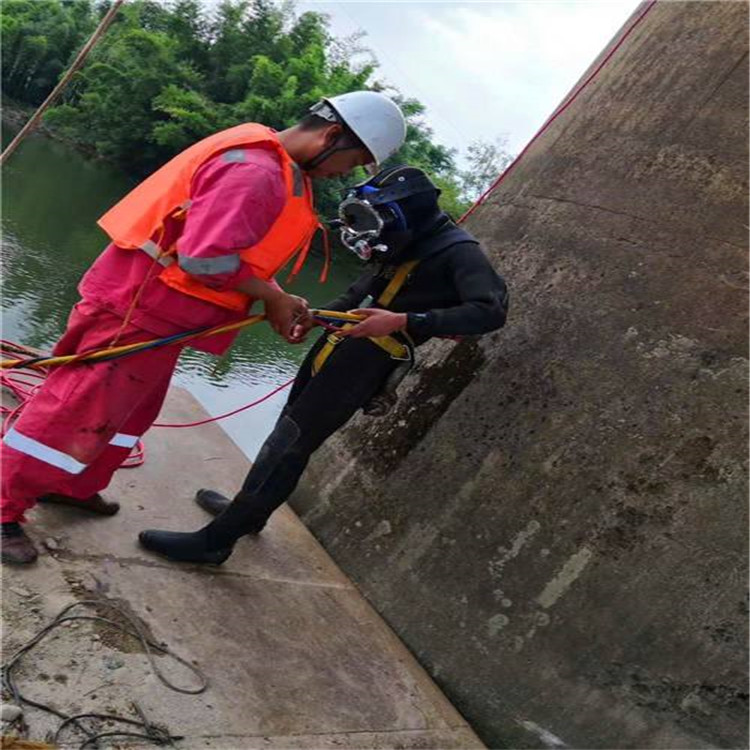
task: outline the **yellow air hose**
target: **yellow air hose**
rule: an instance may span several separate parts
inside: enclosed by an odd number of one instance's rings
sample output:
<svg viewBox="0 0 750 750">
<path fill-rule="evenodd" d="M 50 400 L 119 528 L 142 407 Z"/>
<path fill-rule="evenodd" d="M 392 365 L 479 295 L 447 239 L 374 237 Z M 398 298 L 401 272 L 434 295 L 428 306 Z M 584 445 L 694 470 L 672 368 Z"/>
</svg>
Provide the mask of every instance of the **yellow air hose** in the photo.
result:
<svg viewBox="0 0 750 750">
<path fill-rule="evenodd" d="M 154 347 L 222 333 L 251 326 L 265 319 L 265 315 L 259 314 L 247 318 L 237 322 L 203 330 L 195 331 L 168 337 L 118 346 L 72 355 L 18 359 L 4 359 L 0 361 L 0 369 L 9 369 L 15 367 L 45 368 L 59 366 L 75 362 L 93 362 L 103 359 L 127 354 Z M 310 311 L 312 315 L 347 322 L 357 322 L 364 319 L 360 316 L 341 312 L 315 309 Z"/>
</svg>

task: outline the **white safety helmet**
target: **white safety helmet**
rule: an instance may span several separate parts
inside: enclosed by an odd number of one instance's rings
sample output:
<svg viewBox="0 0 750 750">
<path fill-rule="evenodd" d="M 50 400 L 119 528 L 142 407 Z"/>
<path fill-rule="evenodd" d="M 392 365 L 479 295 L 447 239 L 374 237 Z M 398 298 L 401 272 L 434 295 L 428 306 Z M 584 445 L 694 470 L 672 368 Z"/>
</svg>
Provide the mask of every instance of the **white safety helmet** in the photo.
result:
<svg viewBox="0 0 750 750">
<path fill-rule="evenodd" d="M 324 107 L 326 103 L 344 124 L 358 137 L 371 153 L 377 166 L 398 151 L 404 143 L 406 135 L 406 121 L 400 109 L 390 98 L 380 93 L 371 91 L 356 91 L 324 99 L 311 110 L 325 119 Z"/>
</svg>

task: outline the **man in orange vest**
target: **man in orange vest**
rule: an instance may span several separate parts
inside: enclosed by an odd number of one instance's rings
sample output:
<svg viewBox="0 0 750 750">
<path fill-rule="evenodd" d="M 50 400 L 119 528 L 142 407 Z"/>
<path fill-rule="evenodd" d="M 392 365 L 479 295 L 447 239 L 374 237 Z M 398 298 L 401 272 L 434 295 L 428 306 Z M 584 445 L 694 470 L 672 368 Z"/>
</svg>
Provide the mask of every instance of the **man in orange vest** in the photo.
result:
<svg viewBox="0 0 750 750">
<path fill-rule="evenodd" d="M 381 93 L 361 91 L 321 100 L 299 124 L 281 132 L 250 122 L 215 134 L 186 149 L 131 191 L 98 221 L 112 241 L 80 281 L 81 300 L 71 313 L 66 332 L 55 347 L 54 355 L 68 355 L 226 324 L 245 318 L 254 301 L 262 299 L 269 324 L 292 344 L 300 339 L 295 324 L 308 318 L 307 301 L 283 291 L 273 278 L 294 257 L 296 271 L 301 266 L 319 222 L 313 207 L 310 178 L 340 177 L 359 165 L 377 164 L 400 149 L 407 129 L 400 109 Z M 25 513 L 39 501 L 67 504 L 101 515 L 113 515 L 120 507 L 99 494 L 160 410 L 182 346 L 172 345 L 147 350 L 108 362 L 66 365 L 53 370 L 2 442 L 2 562 L 29 563 L 37 558 L 36 548 L 22 528 Z M 236 331 L 190 341 L 193 348 L 220 355 L 232 344 Z"/>
</svg>

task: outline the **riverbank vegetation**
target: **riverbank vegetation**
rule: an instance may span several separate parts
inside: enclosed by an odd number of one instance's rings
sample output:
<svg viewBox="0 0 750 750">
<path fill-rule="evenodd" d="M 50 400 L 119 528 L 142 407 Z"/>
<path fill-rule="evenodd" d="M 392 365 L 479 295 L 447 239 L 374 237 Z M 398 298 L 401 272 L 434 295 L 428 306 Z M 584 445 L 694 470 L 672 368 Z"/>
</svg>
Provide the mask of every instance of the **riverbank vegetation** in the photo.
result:
<svg viewBox="0 0 750 750">
<path fill-rule="evenodd" d="M 459 171 L 455 152 L 434 141 L 422 103 L 382 84 L 377 77 L 378 63 L 364 45 L 362 33 L 339 39 L 332 34 L 326 15 L 313 12 L 297 14 L 293 3 L 268 0 L 225 0 L 214 5 L 196 0 L 133 0 L 125 4 L 81 71 L 75 75 L 60 100 L 46 115 L 45 125 L 92 155 L 108 160 L 137 178 L 147 174 L 196 140 L 243 121 L 258 121 L 280 130 L 291 125 L 320 97 L 363 88 L 382 90 L 399 102 L 409 120 L 407 142 L 393 162 L 407 162 L 425 168 L 442 187 L 444 208 L 454 215 L 462 213 L 476 193 L 474 170 Z M 5 95 L 25 105 L 38 105 L 56 84 L 109 5 L 98 0 L 4 0 L 2 12 L 2 88 Z M 343 184 L 331 181 L 316 186 L 318 206 L 323 216 L 332 216 Z"/>
</svg>

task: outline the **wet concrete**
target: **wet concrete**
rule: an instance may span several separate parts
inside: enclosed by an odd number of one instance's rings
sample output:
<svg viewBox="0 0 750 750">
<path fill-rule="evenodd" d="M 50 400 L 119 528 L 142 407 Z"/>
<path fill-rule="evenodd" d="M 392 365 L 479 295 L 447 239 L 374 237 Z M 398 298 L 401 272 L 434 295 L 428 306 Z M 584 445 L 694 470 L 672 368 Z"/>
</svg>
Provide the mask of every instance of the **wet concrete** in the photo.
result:
<svg viewBox="0 0 750 750">
<path fill-rule="evenodd" d="M 230 494 L 247 471 L 248 461 L 215 423 L 186 430 L 153 429 L 146 438 L 147 460 L 143 467 L 119 471 L 107 494 L 123 503 L 120 514 L 110 519 L 87 517 L 69 508 L 43 506 L 34 510 L 29 533 L 50 545 L 33 567 L 3 569 L 3 652 L 6 657 L 69 603 L 85 599 L 112 600 L 137 617 L 157 642 L 163 642 L 204 671 L 211 687 L 195 697 L 169 691 L 155 678 L 135 641 L 94 622 L 62 628 L 23 660 L 17 682 L 30 697 L 50 702 L 67 713 L 104 711 L 132 717 L 131 701 L 136 700 L 152 720 L 185 737 L 177 747 L 252 748 L 469 748 L 484 746 L 403 645 L 287 507 L 279 511 L 261 536 L 241 541 L 229 562 L 220 568 L 173 564 L 139 548 L 136 533 L 146 527 L 193 529 L 208 519 L 192 500 L 195 489 L 205 485 Z M 204 413 L 185 391 L 172 390 L 162 417 L 171 422 L 190 422 Z M 32 737 L 40 739 L 58 722 L 31 708 L 26 709 Z M 182 685 L 196 684 L 188 671 L 163 656 L 156 659 L 169 678 Z"/>
<path fill-rule="evenodd" d="M 293 505 L 336 560 L 401 636 L 487 743 L 499 747 L 650 748 L 747 747 L 747 234 L 747 3 L 658 2 L 595 81 L 551 127 L 468 222 L 512 289 L 508 328 L 472 343 L 437 342 L 421 353 L 418 370 L 402 385 L 400 406 L 386 419 L 357 418 L 317 454 Z"/>
</svg>

